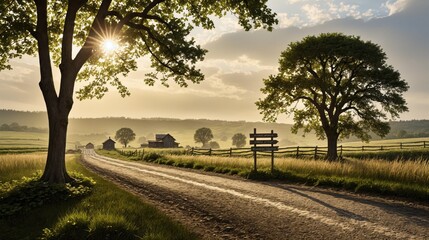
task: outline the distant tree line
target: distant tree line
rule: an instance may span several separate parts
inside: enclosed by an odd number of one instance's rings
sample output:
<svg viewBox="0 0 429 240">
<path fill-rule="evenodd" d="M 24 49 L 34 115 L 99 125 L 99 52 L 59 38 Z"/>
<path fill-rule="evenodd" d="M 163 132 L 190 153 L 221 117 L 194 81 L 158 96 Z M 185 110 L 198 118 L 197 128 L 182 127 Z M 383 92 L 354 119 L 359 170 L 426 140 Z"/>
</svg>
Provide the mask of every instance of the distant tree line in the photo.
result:
<svg viewBox="0 0 429 240">
<path fill-rule="evenodd" d="M 26 132 L 34 132 L 45 133 L 49 131 L 46 129 L 38 128 L 34 127 L 22 126 L 15 122 L 14 123 L 8 124 L 2 124 L 0 127 L 0 131 L 7 131 Z"/>
</svg>

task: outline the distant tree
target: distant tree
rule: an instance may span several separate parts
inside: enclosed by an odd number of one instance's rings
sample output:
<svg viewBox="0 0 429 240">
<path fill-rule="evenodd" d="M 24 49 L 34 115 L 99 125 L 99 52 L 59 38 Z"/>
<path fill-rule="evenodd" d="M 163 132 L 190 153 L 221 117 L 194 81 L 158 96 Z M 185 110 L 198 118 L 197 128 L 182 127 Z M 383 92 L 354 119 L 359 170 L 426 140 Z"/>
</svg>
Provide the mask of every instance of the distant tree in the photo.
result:
<svg viewBox="0 0 429 240">
<path fill-rule="evenodd" d="M 275 15 L 267 5 L 267 0 L 227 1 L 214 1 L 210 0 L 190 1 L 168 0 L 126 1 L 103 0 L 93 1 L 83 0 L 53 1 L 41 0 L 27 1 L 1 0 L 0 5 L 0 70 L 11 69 L 9 59 L 22 57 L 24 55 L 38 55 L 40 66 L 40 80 L 39 85 L 46 105 L 49 125 L 49 140 L 46 167 L 41 179 L 51 183 L 62 183 L 74 181 L 67 173 L 65 163 L 65 151 L 69 113 L 73 106 L 75 92 L 78 99 L 101 98 L 109 89 L 109 85 L 117 89 L 122 97 L 131 94 L 119 78 L 137 69 L 137 60 L 146 56 L 150 58 L 152 70 L 143 78 L 146 84 L 153 85 L 157 80 L 166 86 L 169 79 L 186 88 L 189 82 L 197 83 L 203 80 L 203 73 L 197 68 L 196 63 L 204 58 L 206 50 L 201 48 L 189 34 L 196 27 L 207 29 L 214 29 L 213 17 L 222 17 L 231 12 L 236 16 L 240 25 L 246 30 L 253 28 L 264 28 L 270 30 L 277 21 Z M 82 89 L 76 91 L 75 86 L 77 81 L 88 82 Z M 59 71 L 60 77 L 55 79 L 54 69 Z M 57 79 L 60 87 L 54 86 Z"/>
<path fill-rule="evenodd" d="M 209 141 L 213 139 L 213 135 L 211 130 L 212 129 L 203 127 L 197 130 L 196 131 L 194 135 L 194 139 L 196 143 L 202 143 L 203 147 L 206 147 Z"/>
<path fill-rule="evenodd" d="M 115 135 L 115 139 L 119 141 L 120 143 L 124 144 L 125 148 L 127 147 L 127 144 L 135 139 L 135 134 L 132 129 L 128 128 L 122 128 L 118 130 Z"/>
<path fill-rule="evenodd" d="M 246 136 L 244 134 L 240 133 L 236 133 L 232 138 L 232 145 L 236 146 L 238 148 L 244 147 L 246 144 Z"/>
<path fill-rule="evenodd" d="M 212 142 L 209 142 L 209 147 L 212 149 L 219 149 L 220 148 L 220 144 L 219 146 L 218 142 L 214 141 L 210 141 Z"/>
<path fill-rule="evenodd" d="M 378 45 L 360 40 L 360 38 L 336 33 L 329 33 L 318 36 L 309 36 L 298 42 L 291 43 L 285 51 L 281 53 L 279 73 L 264 80 L 265 86 L 262 90 L 267 96 L 256 103 L 266 121 L 275 121 L 278 115 L 283 113 L 288 114 L 293 113 L 295 123 L 291 131 L 297 134 L 298 128 L 303 128 L 305 133 L 315 130 L 316 135 L 321 139 L 327 138 L 328 144 L 327 159 L 332 160 L 337 159 L 337 142 L 339 138 L 347 138 L 352 134 L 365 141 L 370 140 L 370 131 L 382 137 L 389 133 L 388 114 L 394 119 L 401 113 L 408 110 L 405 100 L 401 95 L 409 89 L 407 83 L 401 78 L 399 73 L 386 63 L 386 55 Z"/>
</svg>

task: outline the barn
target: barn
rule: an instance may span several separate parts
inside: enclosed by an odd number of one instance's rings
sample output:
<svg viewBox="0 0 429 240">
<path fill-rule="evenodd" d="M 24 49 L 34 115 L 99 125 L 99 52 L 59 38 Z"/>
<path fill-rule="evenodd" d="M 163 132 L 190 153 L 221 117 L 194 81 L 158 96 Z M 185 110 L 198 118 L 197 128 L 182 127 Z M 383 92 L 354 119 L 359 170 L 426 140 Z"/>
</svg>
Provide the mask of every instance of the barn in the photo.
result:
<svg viewBox="0 0 429 240">
<path fill-rule="evenodd" d="M 94 149 L 94 144 L 93 144 L 90 142 L 84 146 L 86 147 L 84 148 L 89 149 Z"/>
<path fill-rule="evenodd" d="M 109 136 L 109 140 L 108 138 L 104 143 L 103 141 L 103 149 L 106 150 L 115 150 L 115 141 L 113 141 Z"/>
<path fill-rule="evenodd" d="M 152 140 L 148 141 L 148 147 L 153 148 L 177 148 L 179 147 L 179 143 L 174 142 L 177 140 L 174 137 L 169 134 L 156 134 L 155 136 L 156 140 Z"/>
</svg>

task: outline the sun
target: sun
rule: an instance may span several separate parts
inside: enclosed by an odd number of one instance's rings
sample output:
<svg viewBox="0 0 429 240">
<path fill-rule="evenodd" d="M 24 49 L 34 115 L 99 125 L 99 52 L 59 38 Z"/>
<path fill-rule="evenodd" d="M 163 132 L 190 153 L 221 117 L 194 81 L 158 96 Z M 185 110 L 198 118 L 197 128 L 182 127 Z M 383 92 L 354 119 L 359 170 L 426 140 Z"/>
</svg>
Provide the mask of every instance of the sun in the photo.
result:
<svg viewBox="0 0 429 240">
<path fill-rule="evenodd" d="M 115 52 L 119 47 L 119 46 L 118 42 L 113 39 L 106 39 L 102 41 L 101 47 L 104 53 L 109 54 Z"/>
</svg>

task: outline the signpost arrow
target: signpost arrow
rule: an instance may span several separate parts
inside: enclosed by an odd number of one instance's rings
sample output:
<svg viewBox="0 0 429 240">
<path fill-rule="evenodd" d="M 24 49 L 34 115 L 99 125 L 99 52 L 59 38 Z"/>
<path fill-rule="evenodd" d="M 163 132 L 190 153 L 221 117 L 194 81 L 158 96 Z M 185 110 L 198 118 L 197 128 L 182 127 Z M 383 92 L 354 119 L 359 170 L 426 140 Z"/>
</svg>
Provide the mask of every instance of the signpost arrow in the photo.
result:
<svg viewBox="0 0 429 240">
<path fill-rule="evenodd" d="M 250 140 L 250 143 L 251 145 L 256 144 L 276 144 L 279 142 L 276 140 Z"/>
<path fill-rule="evenodd" d="M 252 133 L 254 134 L 250 134 L 250 138 L 274 138 L 278 137 L 278 134 L 276 133 Z"/>
<path fill-rule="evenodd" d="M 278 151 L 279 146 L 278 148 L 278 146 L 270 147 L 266 146 L 268 147 L 251 147 L 251 150 L 254 151 L 268 151 L 266 152 L 274 151 Z"/>
</svg>

